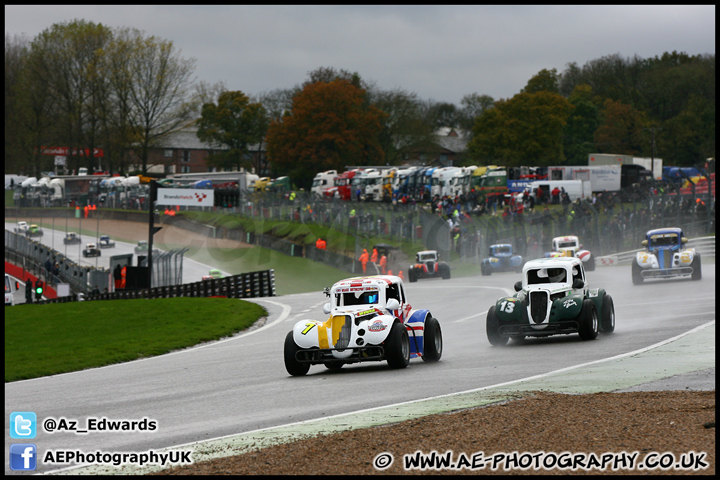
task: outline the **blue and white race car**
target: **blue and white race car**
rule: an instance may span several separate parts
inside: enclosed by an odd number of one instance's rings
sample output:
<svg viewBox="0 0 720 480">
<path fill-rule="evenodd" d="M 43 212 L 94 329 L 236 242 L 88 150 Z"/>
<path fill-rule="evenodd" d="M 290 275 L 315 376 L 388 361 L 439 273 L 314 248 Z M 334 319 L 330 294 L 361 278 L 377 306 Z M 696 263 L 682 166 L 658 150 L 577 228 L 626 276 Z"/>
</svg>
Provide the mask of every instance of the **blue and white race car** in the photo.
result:
<svg viewBox="0 0 720 480">
<path fill-rule="evenodd" d="M 307 374 L 311 365 L 323 364 L 330 369 L 338 369 L 347 364 L 372 361 L 387 361 L 389 366 L 396 369 L 407 367 L 411 358 L 421 357 L 425 362 L 437 362 L 442 354 L 442 334 L 439 322 L 425 309 L 413 309 L 407 300 L 402 279 L 392 275 L 372 276 L 351 278 L 337 282 L 330 288 L 326 288 L 324 293 L 330 297 L 330 302 L 324 305 L 323 312 L 330 315 L 326 321 L 300 320 L 287 335 L 284 344 L 284 358 L 286 369 L 290 375 L 299 376 Z"/>
<path fill-rule="evenodd" d="M 645 240 L 641 241 L 646 250 L 637 253 L 632 265 L 632 276 L 633 284 L 642 284 L 646 278 L 670 278 L 688 276 L 693 280 L 698 280 L 702 279 L 701 256 L 692 248 L 686 248 L 687 239 L 680 228 L 659 228 L 647 231 Z"/>
<path fill-rule="evenodd" d="M 522 256 L 513 254 L 513 247 L 509 244 L 496 244 L 489 247 L 489 257 L 482 260 L 481 269 L 481 273 L 484 277 L 490 275 L 494 272 L 501 272 L 514 271 L 518 273 L 522 272 L 523 260 Z"/>
</svg>

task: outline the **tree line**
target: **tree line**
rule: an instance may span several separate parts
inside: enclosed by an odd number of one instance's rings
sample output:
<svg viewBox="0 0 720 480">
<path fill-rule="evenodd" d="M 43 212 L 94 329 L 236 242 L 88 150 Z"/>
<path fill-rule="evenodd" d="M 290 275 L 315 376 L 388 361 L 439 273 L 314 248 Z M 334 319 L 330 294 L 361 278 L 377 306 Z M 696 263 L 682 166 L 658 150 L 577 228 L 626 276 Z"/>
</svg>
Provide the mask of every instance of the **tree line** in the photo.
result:
<svg viewBox="0 0 720 480">
<path fill-rule="evenodd" d="M 259 171 L 268 163 L 274 176 L 289 175 L 297 186 L 309 187 L 316 172 L 331 169 L 343 170 L 346 165 L 399 165 L 411 159 L 433 159 L 440 151 L 435 133 L 440 127 L 451 127 L 466 134 L 469 142 L 460 162 L 465 165 L 561 165 L 586 164 L 588 153 L 610 153 L 663 158 L 667 164 L 686 166 L 700 163 L 715 153 L 715 54 L 696 55 L 674 52 L 647 59 L 609 55 L 580 66 L 571 62 L 563 72 L 544 69 L 529 79 L 522 91 L 510 98 L 497 100 L 486 94 L 469 93 L 457 104 L 423 99 L 401 88 L 386 91 L 356 73 L 324 66 L 310 72 L 303 84 L 251 96 L 241 91 L 229 91 L 222 82 L 213 85 L 194 81 L 195 59 L 184 59 L 172 43 L 131 28 L 111 28 L 81 19 L 53 25 L 31 40 L 5 33 L 5 172 L 37 175 L 53 168 L 53 157 L 42 153 L 45 146 L 70 146 L 69 170 L 82 166 L 126 173 L 133 163 L 147 174 L 148 150 L 169 134 L 194 123 L 198 138 L 216 148 L 207 163 L 220 168 L 242 167 Z M 105 154 L 100 160 L 82 154 L 100 147 Z"/>
</svg>

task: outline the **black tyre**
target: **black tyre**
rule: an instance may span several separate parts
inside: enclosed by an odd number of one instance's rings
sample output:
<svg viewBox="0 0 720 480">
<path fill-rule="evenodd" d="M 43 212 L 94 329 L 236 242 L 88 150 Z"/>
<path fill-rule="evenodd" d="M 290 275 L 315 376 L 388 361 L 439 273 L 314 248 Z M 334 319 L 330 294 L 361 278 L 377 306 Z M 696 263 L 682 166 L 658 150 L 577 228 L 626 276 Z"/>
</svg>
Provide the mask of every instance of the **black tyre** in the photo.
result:
<svg viewBox="0 0 720 480">
<path fill-rule="evenodd" d="M 439 322 L 434 317 L 428 316 L 424 325 L 424 338 L 423 343 L 424 349 L 423 356 L 423 360 L 427 362 L 435 362 L 439 361 L 442 355 L 443 341 L 441 328 Z"/>
<path fill-rule="evenodd" d="M 633 260 L 632 269 L 632 278 L 633 284 L 638 285 L 643 283 L 643 278 L 641 275 L 641 268 L 639 264 L 638 264 L 636 260 Z"/>
<path fill-rule="evenodd" d="M 594 304 L 592 300 L 587 299 L 583 301 L 582 310 L 578 317 L 579 329 L 579 335 L 582 340 L 590 340 L 594 339 L 598 336 L 599 324 L 597 312 Z"/>
<path fill-rule="evenodd" d="M 488 310 L 486 321 L 486 331 L 487 337 L 491 345 L 496 346 L 502 346 L 506 345 L 508 341 L 508 337 L 505 337 L 499 334 L 499 321 L 495 313 L 495 305 Z"/>
<path fill-rule="evenodd" d="M 596 267 L 595 257 L 591 255 L 585 265 L 585 270 L 588 271 L 594 271 Z"/>
<path fill-rule="evenodd" d="M 486 266 L 484 263 L 481 266 L 481 272 L 482 276 L 487 276 L 491 275 L 491 267 Z"/>
<path fill-rule="evenodd" d="M 612 333 L 615 328 L 615 319 L 614 304 L 613 300 L 611 296 L 605 293 L 602 304 L 602 318 L 600 324 L 600 331 L 603 333 Z"/>
<path fill-rule="evenodd" d="M 385 354 L 389 366 L 394 369 L 400 369 L 408 366 L 410 358 L 410 346 L 408 333 L 404 325 L 399 322 L 395 322 L 392 327 L 388 337 L 385 342 Z"/>
<path fill-rule="evenodd" d="M 286 369 L 289 374 L 295 376 L 301 376 L 306 375 L 310 368 L 310 364 L 297 361 L 296 354 L 300 349 L 294 341 L 292 330 L 286 336 L 284 347 L 284 360 Z"/>
<path fill-rule="evenodd" d="M 696 253 L 693 260 L 691 264 L 693 270 L 692 277 L 691 275 L 692 280 L 699 280 L 702 278 L 701 259 L 700 254 Z"/>
<path fill-rule="evenodd" d="M 445 279 L 449 279 L 451 278 L 451 274 L 449 265 L 446 265 L 442 266 L 442 278 Z"/>
<path fill-rule="evenodd" d="M 414 269 L 410 269 L 408 272 L 408 276 L 410 283 L 415 282 L 417 281 L 417 277 Z"/>
</svg>

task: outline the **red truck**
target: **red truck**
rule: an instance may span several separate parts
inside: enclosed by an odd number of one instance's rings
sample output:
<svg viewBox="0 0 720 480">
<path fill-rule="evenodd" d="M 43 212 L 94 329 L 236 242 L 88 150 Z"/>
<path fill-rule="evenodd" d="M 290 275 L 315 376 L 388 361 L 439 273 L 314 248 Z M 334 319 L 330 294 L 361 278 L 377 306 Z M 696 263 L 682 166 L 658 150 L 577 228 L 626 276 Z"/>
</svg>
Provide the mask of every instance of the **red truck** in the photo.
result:
<svg viewBox="0 0 720 480">
<path fill-rule="evenodd" d="M 354 169 L 341 173 L 335 178 L 333 187 L 326 189 L 324 192 L 325 197 L 329 199 L 336 198 L 344 200 L 351 200 L 353 195 L 352 188 L 352 180 L 358 173 L 362 171 L 361 169 Z"/>
</svg>

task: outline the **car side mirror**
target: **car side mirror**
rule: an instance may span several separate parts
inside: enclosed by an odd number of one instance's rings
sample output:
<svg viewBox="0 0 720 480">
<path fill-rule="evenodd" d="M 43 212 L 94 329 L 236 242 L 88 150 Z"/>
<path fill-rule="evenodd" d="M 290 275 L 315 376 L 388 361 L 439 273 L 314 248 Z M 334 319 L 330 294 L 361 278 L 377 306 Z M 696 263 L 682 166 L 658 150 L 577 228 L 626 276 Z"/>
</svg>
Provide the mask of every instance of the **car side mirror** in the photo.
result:
<svg viewBox="0 0 720 480">
<path fill-rule="evenodd" d="M 515 283 L 514 286 L 515 291 L 518 292 L 522 290 L 522 283 L 523 282 L 519 281 Z"/>
<path fill-rule="evenodd" d="M 400 308 L 400 304 L 398 300 L 393 298 L 392 298 L 387 301 L 386 305 L 386 309 L 394 311 L 399 309 Z"/>
<path fill-rule="evenodd" d="M 647 240 L 643 240 L 641 243 L 641 244 L 643 247 L 647 247 L 648 243 L 648 241 Z"/>
<path fill-rule="evenodd" d="M 329 303 L 327 303 L 323 305 L 323 311 L 325 314 L 329 314 L 331 311 L 331 304 Z"/>
<path fill-rule="evenodd" d="M 573 289 L 581 289 L 584 287 L 585 283 L 582 279 L 578 278 L 577 278 L 573 280 L 573 284 L 572 285 Z"/>
<path fill-rule="evenodd" d="M 681 237 L 681 243 L 684 244 L 688 242 L 688 239 L 685 237 Z"/>
</svg>

